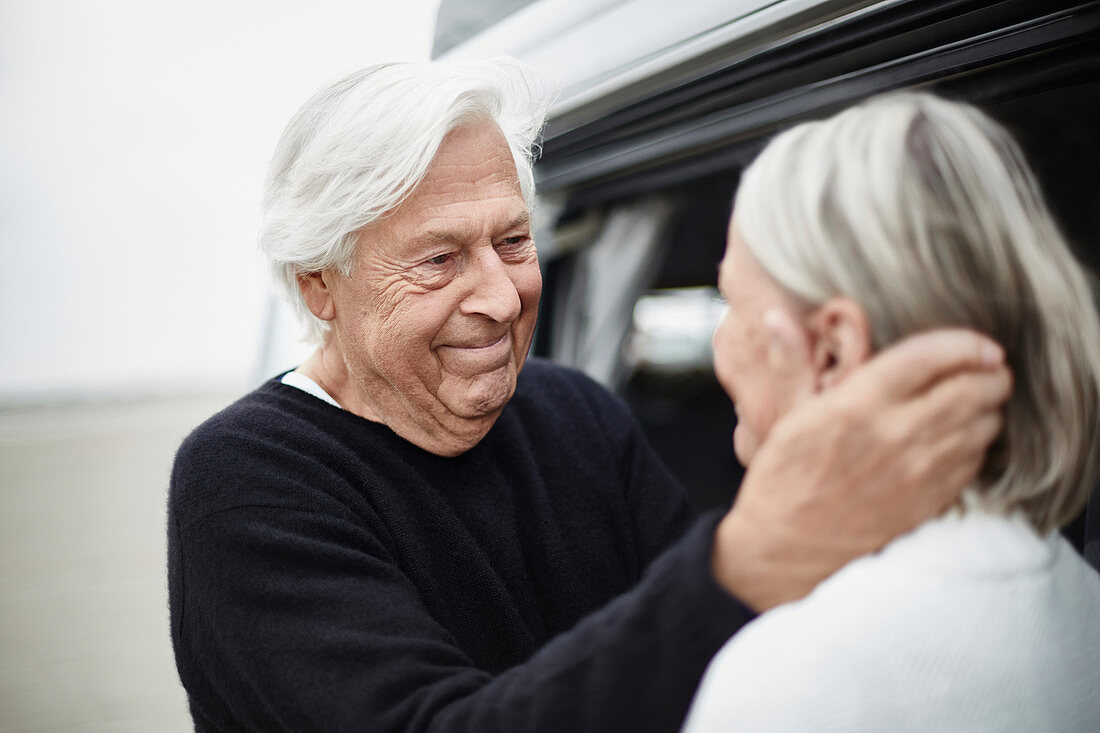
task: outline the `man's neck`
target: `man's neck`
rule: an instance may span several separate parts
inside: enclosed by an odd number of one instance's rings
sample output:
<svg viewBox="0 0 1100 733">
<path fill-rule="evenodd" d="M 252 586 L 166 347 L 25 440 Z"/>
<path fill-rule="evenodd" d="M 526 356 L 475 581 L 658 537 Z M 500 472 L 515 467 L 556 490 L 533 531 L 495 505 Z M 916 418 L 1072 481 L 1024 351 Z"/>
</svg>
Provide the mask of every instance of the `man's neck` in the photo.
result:
<svg viewBox="0 0 1100 733">
<path fill-rule="evenodd" d="M 440 419 L 429 411 L 411 404 L 397 391 L 385 383 L 379 384 L 376 390 L 367 390 L 357 382 L 337 348 L 329 341 L 320 347 L 296 370 L 312 380 L 344 409 L 367 420 L 384 424 L 405 440 L 430 453 L 445 457 L 461 455 L 476 446 L 494 425 L 501 411 L 475 419 L 461 418 L 450 414 L 451 420 Z"/>
</svg>

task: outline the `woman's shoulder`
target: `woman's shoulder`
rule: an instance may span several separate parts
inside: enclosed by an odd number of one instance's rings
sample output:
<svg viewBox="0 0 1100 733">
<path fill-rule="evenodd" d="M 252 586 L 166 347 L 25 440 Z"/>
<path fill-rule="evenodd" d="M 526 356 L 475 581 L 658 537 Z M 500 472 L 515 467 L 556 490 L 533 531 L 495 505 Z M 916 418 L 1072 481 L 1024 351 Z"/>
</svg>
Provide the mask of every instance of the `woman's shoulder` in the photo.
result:
<svg viewBox="0 0 1100 733">
<path fill-rule="evenodd" d="M 699 718 L 765 725 L 768 730 L 794 730 L 804 721 L 817 730 L 936 729 L 937 725 L 972 714 L 976 729 L 998 730 L 1007 710 L 1022 721 L 1073 713 L 1100 720 L 1100 703 L 1085 689 L 1100 663 L 1100 579 L 1060 536 L 1043 537 L 1003 518 L 973 516 L 936 520 L 895 541 L 881 552 L 857 559 L 825 581 L 810 596 L 762 614 L 727 643 L 711 663 L 698 696 Z M 832 716 L 838 727 L 819 725 Z M 873 721 L 868 729 L 856 723 L 861 720 Z"/>
<path fill-rule="evenodd" d="M 986 512 L 952 510 L 888 544 L 883 550 L 856 559 L 820 584 L 808 597 L 760 618 L 761 627 L 776 627 L 786 634 L 805 627 L 807 634 L 822 635 L 829 632 L 832 643 L 850 650 L 866 649 L 877 656 L 880 650 L 905 645 L 926 649 L 959 644 L 979 655 L 985 643 L 992 649 L 1000 643 L 1044 629 L 1053 637 L 1067 625 L 1080 624 L 1078 609 L 1088 608 L 1100 613 L 1100 578 L 1057 532 L 1040 537 L 1021 515 L 1003 516 Z M 1100 626 L 1091 624 L 1079 632 L 1095 634 L 1100 643 Z"/>
</svg>

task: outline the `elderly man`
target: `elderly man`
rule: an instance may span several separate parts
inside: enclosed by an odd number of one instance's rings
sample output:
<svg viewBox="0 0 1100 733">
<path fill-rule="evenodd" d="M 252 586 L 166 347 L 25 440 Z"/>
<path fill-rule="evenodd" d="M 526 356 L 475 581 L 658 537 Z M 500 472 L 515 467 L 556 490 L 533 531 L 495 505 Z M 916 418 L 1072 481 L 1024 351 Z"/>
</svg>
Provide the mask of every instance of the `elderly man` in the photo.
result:
<svg viewBox="0 0 1100 733">
<path fill-rule="evenodd" d="M 854 556 L 873 550 L 949 504 L 974 474 L 999 425 L 998 408 L 1010 389 L 997 348 L 975 335 L 955 331 L 926 335 L 883 353 L 835 391 L 783 417 L 761 447 L 731 512 L 694 521 L 682 492 L 649 449 L 623 404 L 575 372 L 527 358 L 542 283 L 531 233 L 531 151 L 545 108 L 510 63 L 457 64 L 386 65 L 363 70 L 320 91 L 292 120 L 278 146 L 268 181 L 261 244 L 319 346 L 310 359 L 211 418 L 183 443 L 173 470 L 169 522 L 169 579 L 176 660 L 198 730 L 541 731 L 677 730 L 708 660 L 754 613 L 801 596 Z M 777 330 L 768 359 L 783 369 L 785 333 Z"/>
</svg>

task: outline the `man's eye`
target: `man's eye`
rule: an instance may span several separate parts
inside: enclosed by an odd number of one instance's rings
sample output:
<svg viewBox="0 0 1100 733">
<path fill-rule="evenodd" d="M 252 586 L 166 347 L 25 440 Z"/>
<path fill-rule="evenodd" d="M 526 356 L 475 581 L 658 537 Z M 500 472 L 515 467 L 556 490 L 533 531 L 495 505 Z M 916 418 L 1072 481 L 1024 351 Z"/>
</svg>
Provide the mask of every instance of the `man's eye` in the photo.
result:
<svg viewBox="0 0 1100 733">
<path fill-rule="evenodd" d="M 442 265 L 446 264 L 449 260 L 451 256 L 450 254 L 441 254 L 427 260 L 427 264 L 438 265 Z"/>
<path fill-rule="evenodd" d="M 496 246 L 497 250 L 502 250 L 510 252 L 519 252 L 524 249 L 529 241 L 528 235 L 518 235 L 516 236 L 508 237 L 501 240 Z"/>
</svg>

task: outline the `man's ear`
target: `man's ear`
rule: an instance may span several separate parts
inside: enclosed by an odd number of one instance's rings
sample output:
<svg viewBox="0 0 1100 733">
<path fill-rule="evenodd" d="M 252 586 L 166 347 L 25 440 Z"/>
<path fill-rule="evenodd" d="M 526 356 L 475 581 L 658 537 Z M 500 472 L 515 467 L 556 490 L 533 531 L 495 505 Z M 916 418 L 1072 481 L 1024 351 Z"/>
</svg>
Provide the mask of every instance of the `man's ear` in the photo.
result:
<svg viewBox="0 0 1100 733">
<path fill-rule="evenodd" d="M 831 388 L 842 381 L 857 367 L 869 359 L 872 350 L 870 324 L 862 307 L 852 299 L 845 297 L 834 297 L 815 309 L 807 319 L 807 327 L 812 339 L 812 361 L 815 374 L 815 390 L 819 392 Z"/>
<path fill-rule="evenodd" d="M 298 277 L 298 284 L 304 301 L 313 315 L 319 319 L 329 322 L 335 318 L 335 304 L 332 291 L 332 271 L 326 270 L 318 272 L 304 273 Z"/>
</svg>

